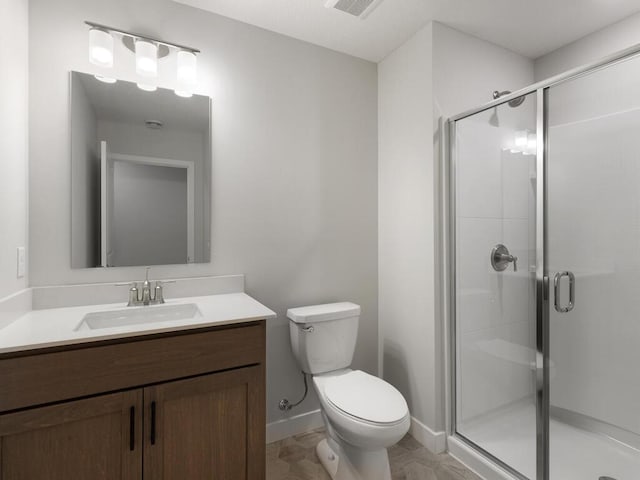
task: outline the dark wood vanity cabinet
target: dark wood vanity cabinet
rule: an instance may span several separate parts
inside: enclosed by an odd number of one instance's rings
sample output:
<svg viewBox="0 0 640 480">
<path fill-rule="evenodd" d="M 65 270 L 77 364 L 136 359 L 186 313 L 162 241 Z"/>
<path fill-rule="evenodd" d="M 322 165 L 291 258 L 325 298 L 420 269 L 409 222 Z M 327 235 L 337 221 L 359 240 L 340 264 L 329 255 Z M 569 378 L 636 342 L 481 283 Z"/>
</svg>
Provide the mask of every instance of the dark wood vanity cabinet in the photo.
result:
<svg viewBox="0 0 640 480">
<path fill-rule="evenodd" d="M 141 390 L 104 395 L 11 413 L 0 416 L 1 480 L 35 480 L 40 479 L 55 480 L 80 479 L 111 480 L 119 479 L 128 480 L 140 479 L 142 472 L 141 441 L 136 441 L 133 450 L 129 450 L 130 418 L 133 418 L 135 432 L 139 437 L 142 431 L 141 417 L 130 416 L 131 407 L 140 412 L 142 404 Z"/>
<path fill-rule="evenodd" d="M 0 480 L 265 480 L 265 321 L 105 344 L 0 358 Z M 44 393 L 23 382 L 22 393 L 10 390 L 20 388 L 21 382 L 41 381 Z M 113 389 L 115 383 L 122 387 Z"/>
<path fill-rule="evenodd" d="M 144 450 L 144 465 L 145 477 L 160 480 L 207 479 L 248 479 L 261 478 L 264 463 L 252 462 L 252 455 L 264 449 L 264 435 L 256 434 L 255 410 L 264 409 L 259 387 L 261 372 L 256 366 L 159 385 L 145 389 L 145 424 L 153 424 L 152 417 L 155 411 L 156 432 L 149 431 L 149 443 Z M 263 422 L 261 429 L 262 433 L 265 427 Z"/>
</svg>

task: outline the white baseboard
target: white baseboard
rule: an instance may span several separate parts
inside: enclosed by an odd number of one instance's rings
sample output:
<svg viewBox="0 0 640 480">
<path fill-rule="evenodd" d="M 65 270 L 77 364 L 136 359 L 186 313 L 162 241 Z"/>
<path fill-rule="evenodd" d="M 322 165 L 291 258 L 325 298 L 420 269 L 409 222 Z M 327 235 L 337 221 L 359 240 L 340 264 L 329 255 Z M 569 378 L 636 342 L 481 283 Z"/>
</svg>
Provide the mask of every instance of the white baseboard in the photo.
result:
<svg viewBox="0 0 640 480">
<path fill-rule="evenodd" d="M 266 431 L 266 443 L 270 443 L 319 428 L 323 426 L 323 422 L 320 410 L 309 411 L 295 416 L 280 420 L 267 424 Z M 445 432 L 435 432 L 412 416 L 409 433 L 421 444 L 434 453 L 443 453 L 446 449 L 446 437 Z"/>
<path fill-rule="evenodd" d="M 409 432 L 411 436 L 430 451 L 434 453 L 441 453 L 446 451 L 446 435 L 444 431 L 440 432 L 435 432 L 414 417 L 411 417 L 411 423 Z"/>
<path fill-rule="evenodd" d="M 309 412 L 307 412 L 274 422 L 267 424 L 266 431 L 266 443 L 270 443 L 284 439 L 291 436 L 307 432 L 319 428 L 323 426 L 323 422 L 320 409 Z"/>
</svg>

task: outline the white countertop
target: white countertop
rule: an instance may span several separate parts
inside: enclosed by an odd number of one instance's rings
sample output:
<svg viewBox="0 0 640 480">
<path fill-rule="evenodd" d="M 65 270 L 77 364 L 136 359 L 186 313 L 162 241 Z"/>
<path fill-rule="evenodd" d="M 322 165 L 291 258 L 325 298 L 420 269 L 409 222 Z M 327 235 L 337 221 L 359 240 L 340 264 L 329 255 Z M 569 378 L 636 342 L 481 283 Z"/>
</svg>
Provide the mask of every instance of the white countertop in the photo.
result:
<svg viewBox="0 0 640 480">
<path fill-rule="evenodd" d="M 0 330 L 0 353 L 5 353 L 114 339 L 133 337 L 150 334 L 232 324 L 256 320 L 276 318 L 275 313 L 245 293 L 233 293 L 195 297 L 189 297 L 166 300 L 165 305 L 196 304 L 202 315 L 195 319 L 166 321 L 106 328 L 75 330 L 83 320 L 84 316 L 89 313 L 134 308 L 162 308 L 163 304 L 144 307 L 126 307 L 126 303 L 121 303 L 35 310 L 28 312 Z"/>
</svg>

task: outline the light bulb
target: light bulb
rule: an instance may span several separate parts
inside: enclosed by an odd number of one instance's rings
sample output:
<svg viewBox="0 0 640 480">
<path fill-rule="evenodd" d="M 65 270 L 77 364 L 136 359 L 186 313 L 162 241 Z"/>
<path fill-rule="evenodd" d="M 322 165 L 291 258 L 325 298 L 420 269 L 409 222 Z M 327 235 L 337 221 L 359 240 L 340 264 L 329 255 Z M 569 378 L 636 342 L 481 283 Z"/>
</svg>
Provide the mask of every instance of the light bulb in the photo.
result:
<svg viewBox="0 0 640 480">
<path fill-rule="evenodd" d="M 114 42 L 111 34 L 103 30 L 96 28 L 91 28 L 89 31 L 89 59 L 91 63 L 102 67 L 109 68 L 113 67 L 113 48 Z"/>
<path fill-rule="evenodd" d="M 195 53 L 182 50 L 177 53 L 177 78 L 178 82 L 183 82 L 187 84 L 195 85 L 197 82 L 197 61 Z"/>
<path fill-rule="evenodd" d="M 197 62 L 195 53 L 182 50 L 177 53 L 177 85 L 175 91 L 176 95 L 187 98 L 192 96 L 197 80 Z"/>
<path fill-rule="evenodd" d="M 136 67 L 136 71 L 139 75 L 147 77 L 157 77 L 158 59 L 158 45 L 146 40 L 138 39 L 135 43 Z"/>
</svg>

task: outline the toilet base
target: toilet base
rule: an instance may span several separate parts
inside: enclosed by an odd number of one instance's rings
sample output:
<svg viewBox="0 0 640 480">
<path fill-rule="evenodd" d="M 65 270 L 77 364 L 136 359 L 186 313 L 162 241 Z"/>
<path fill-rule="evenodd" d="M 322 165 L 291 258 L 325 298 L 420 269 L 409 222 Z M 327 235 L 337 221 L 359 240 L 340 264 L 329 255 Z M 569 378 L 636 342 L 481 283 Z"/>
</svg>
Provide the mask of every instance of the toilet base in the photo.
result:
<svg viewBox="0 0 640 480">
<path fill-rule="evenodd" d="M 323 439 L 316 447 L 316 452 L 319 459 L 321 463 L 329 475 L 333 480 L 336 480 L 339 462 L 339 456 L 329 447 L 327 439 Z"/>
<path fill-rule="evenodd" d="M 340 441 L 335 440 L 329 436 L 316 446 L 316 452 L 320 461 L 332 480 L 391 480 L 390 468 L 387 450 L 383 449 L 371 451 L 363 451 Z"/>
</svg>

